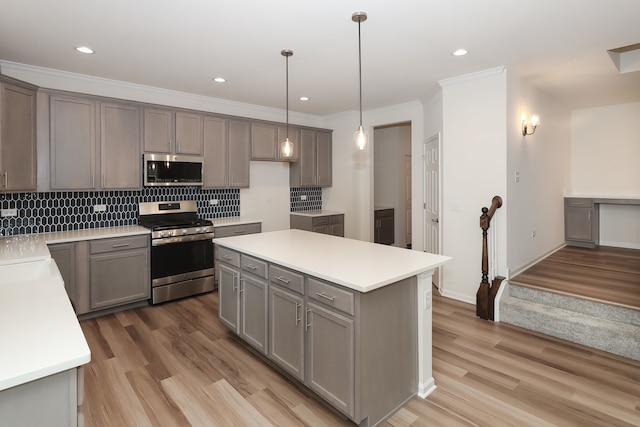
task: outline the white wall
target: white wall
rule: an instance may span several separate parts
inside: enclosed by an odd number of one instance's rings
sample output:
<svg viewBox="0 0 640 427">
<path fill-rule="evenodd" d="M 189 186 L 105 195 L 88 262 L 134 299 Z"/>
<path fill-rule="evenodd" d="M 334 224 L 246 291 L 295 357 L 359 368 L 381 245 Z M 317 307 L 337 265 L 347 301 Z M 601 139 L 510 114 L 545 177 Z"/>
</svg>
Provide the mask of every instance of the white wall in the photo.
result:
<svg viewBox="0 0 640 427">
<path fill-rule="evenodd" d="M 571 144 L 571 114 L 569 109 L 556 101 L 549 95 L 536 89 L 524 80 L 508 72 L 507 147 L 507 172 L 506 176 L 508 201 L 507 227 L 507 265 L 511 276 L 535 260 L 551 252 L 564 244 L 564 212 L 563 197 L 570 184 Z M 539 114 L 541 123 L 533 135 L 522 136 L 521 117 L 523 113 L 528 115 Z M 519 183 L 515 179 L 515 173 L 519 172 Z"/>
<path fill-rule="evenodd" d="M 357 150 L 353 141 L 353 134 L 359 125 L 358 112 L 354 111 L 325 117 L 322 127 L 333 129 L 333 187 L 323 190 L 323 207 L 327 209 L 345 210 L 345 237 L 368 241 L 373 241 L 373 210 L 374 192 L 373 149 L 368 149 L 362 152 Z M 423 132 L 423 115 L 422 104 L 416 101 L 411 103 L 396 105 L 380 109 L 363 111 L 363 123 L 371 139 L 374 127 L 404 122 L 411 122 L 411 150 L 413 166 L 413 183 L 421 181 L 421 164 Z M 413 217 L 422 215 L 421 209 L 423 197 L 413 187 Z M 414 240 L 416 231 L 414 227 Z"/>
<path fill-rule="evenodd" d="M 505 205 L 495 213 L 491 226 L 500 230 L 500 239 L 497 243 L 497 274 L 505 275 L 506 267 L 506 217 L 508 206 L 506 198 L 506 72 L 500 68 L 441 82 L 443 94 L 443 142 L 442 147 L 443 209 L 441 217 L 441 230 L 443 242 L 442 254 L 453 257 L 452 262 L 443 268 L 440 289 L 444 295 L 475 304 L 475 295 L 481 280 L 482 232 L 479 223 L 482 207 L 489 207 L 494 196 L 499 194 L 505 201 Z"/>
<path fill-rule="evenodd" d="M 406 247 L 407 241 L 406 234 L 407 221 L 405 217 L 407 206 L 406 200 L 407 184 L 405 178 L 405 157 L 411 155 L 411 127 L 406 125 L 400 125 L 375 129 L 374 137 L 374 207 L 391 207 L 395 209 L 394 222 L 394 246 Z"/>
<path fill-rule="evenodd" d="M 285 162 L 266 162 L 252 161 L 250 167 L 250 188 L 240 190 L 240 208 L 241 216 L 262 221 L 262 232 L 289 229 L 290 200 L 289 181 L 289 165 Z"/>
<path fill-rule="evenodd" d="M 608 197 L 623 197 L 640 198 L 640 163 L 640 103 L 630 103 L 589 109 L 575 110 L 572 114 L 572 136 L 571 140 L 572 154 L 571 172 L 572 184 L 569 194 Z M 600 205 L 600 245 L 627 247 L 640 249 L 640 206 L 628 206 Z"/>
</svg>

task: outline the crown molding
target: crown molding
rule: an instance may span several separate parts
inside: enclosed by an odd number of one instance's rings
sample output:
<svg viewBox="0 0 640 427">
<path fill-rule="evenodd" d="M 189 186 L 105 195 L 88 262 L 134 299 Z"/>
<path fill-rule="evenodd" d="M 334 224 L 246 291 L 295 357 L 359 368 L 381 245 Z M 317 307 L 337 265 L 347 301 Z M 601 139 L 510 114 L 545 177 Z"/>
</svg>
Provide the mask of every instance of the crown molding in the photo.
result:
<svg viewBox="0 0 640 427">
<path fill-rule="evenodd" d="M 457 84 L 468 81 L 480 79 L 489 77 L 498 76 L 504 73 L 506 69 L 505 65 L 481 71 L 467 74 L 437 81 L 441 87 Z"/>
<path fill-rule="evenodd" d="M 80 93 L 176 107 L 192 109 L 209 112 L 271 121 L 282 122 L 285 115 L 285 110 L 255 105 L 150 86 L 53 69 L 31 65 L 0 60 L 0 72 L 8 76 L 22 80 L 42 88 Z M 298 113 L 289 111 L 290 123 L 309 126 L 318 126 L 322 121 L 322 117 Z"/>
</svg>

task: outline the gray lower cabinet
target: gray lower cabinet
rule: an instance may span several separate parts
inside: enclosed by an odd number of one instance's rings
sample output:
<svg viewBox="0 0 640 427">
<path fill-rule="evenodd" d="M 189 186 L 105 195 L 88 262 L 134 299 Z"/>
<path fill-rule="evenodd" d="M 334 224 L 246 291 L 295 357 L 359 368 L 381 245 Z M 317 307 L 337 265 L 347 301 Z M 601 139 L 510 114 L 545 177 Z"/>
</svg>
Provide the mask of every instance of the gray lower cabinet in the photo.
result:
<svg viewBox="0 0 640 427">
<path fill-rule="evenodd" d="M 37 172 L 36 137 L 36 92 L 35 88 L 10 83 L 11 79 L 6 81 L 0 81 L 0 191 L 35 191 L 37 182 L 36 176 Z"/>
<path fill-rule="evenodd" d="M 216 225 L 214 229 L 214 234 L 215 238 L 219 238 L 259 233 L 261 232 L 261 222 L 256 222 L 254 223 L 237 224 L 227 225 Z M 218 252 L 219 248 L 216 244 L 214 247 L 214 259 L 218 260 Z M 215 280 L 218 284 L 220 274 L 219 269 L 215 268 Z"/>
<path fill-rule="evenodd" d="M 314 216 L 310 216 L 306 214 L 300 214 L 292 213 L 290 216 L 290 228 L 294 229 L 298 229 L 342 237 L 344 237 L 344 214 L 337 214 Z"/>
<path fill-rule="evenodd" d="M 84 388 L 83 367 L 77 367 L 14 387 L 0 391 L 0 425 L 15 427 L 52 426 L 76 427 L 84 425 L 84 419 L 81 409 L 83 401 Z"/>
<path fill-rule="evenodd" d="M 89 259 L 90 277 L 90 310 L 96 310 L 141 300 L 147 300 L 150 296 L 150 287 L 149 245 L 147 236 L 129 237 L 97 240 L 90 243 L 90 255 Z"/>
<path fill-rule="evenodd" d="M 595 203 L 593 199 L 589 198 L 564 198 L 565 241 L 567 245 L 595 248 L 599 243 L 599 205 Z"/>
<path fill-rule="evenodd" d="M 268 297 L 267 264 L 263 261 L 252 258 L 221 247 L 218 253 L 218 267 L 220 271 L 219 286 L 219 317 L 222 322 L 247 342 L 264 354 L 268 352 L 267 339 L 268 335 L 267 308 Z"/>
<path fill-rule="evenodd" d="M 261 336 L 268 331 L 267 358 L 285 373 L 296 379 L 357 424 L 364 426 L 377 425 L 412 397 L 417 392 L 417 315 L 415 305 L 416 293 L 415 278 L 406 279 L 368 293 L 360 293 L 272 263 L 268 263 L 268 274 L 262 273 L 266 262 L 220 246 L 219 267 L 221 271 L 219 305 L 219 317 L 231 330 L 253 346 L 262 350 Z M 262 313 L 264 284 L 269 293 L 265 318 Z M 241 312 L 253 309 L 255 315 L 248 317 Z M 254 322 L 252 327 L 243 327 L 242 322 Z M 249 297 L 239 295 L 248 292 Z"/>
<path fill-rule="evenodd" d="M 58 244 L 49 245 L 48 248 L 52 258 L 55 262 L 60 272 L 64 282 L 66 291 L 72 304 L 75 308 L 77 302 L 76 267 L 76 258 L 75 243 L 62 243 Z"/>
<path fill-rule="evenodd" d="M 376 209 L 374 212 L 374 221 L 375 225 L 374 236 L 374 242 L 389 245 L 393 244 L 395 239 L 395 229 L 394 208 L 389 209 Z"/>
</svg>

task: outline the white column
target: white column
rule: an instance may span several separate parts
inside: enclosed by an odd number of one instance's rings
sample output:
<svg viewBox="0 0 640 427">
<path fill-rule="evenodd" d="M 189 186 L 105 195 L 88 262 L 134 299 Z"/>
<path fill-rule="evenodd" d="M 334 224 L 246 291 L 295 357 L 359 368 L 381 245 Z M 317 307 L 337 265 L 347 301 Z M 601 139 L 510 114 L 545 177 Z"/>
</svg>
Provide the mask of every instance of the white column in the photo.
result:
<svg viewBox="0 0 640 427">
<path fill-rule="evenodd" d="M 436 389 L 435 381 L 432 375 L 432 277 L 434 270 L 431 270 L 417 275 L 417 292 L 418 328 L 418 396 L 424 399 Z"/>
</svg>

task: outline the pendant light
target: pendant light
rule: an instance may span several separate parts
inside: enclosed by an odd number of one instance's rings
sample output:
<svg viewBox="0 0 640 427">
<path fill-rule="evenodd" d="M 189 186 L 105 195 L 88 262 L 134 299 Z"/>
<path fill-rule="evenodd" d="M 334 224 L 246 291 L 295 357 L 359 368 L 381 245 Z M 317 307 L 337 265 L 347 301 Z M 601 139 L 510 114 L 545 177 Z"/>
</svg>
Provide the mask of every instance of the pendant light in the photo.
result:
<svg viewBox="0 0 640 427">
<path fill-rule="evenodd" d="M 368 136 L 362 125 L 362 75 L 361 46 L 360 23 L 366 21 L 367 17 L 366 12 L 360 11 L 352 13 L 352 21 L 357 22 L 358 24 L 358 38 L 359 60 L 358 58 L 359 66 L 359 87 L 360 117 L 360 124 L 358 130 L 354 134 L 354 140 L 359 151 L 366 148 Z"/>
<path fill-rule="evenodd" d="M 289 57 L 293 55 L 292 51 L 287 49 L 281 50 L 281 55 L 286 57 L 286 62 L 286 139 L 281 143 L 280 148 L 280 153 L 282 158 L 287 159 L 291 158 L 293 155 L 293 143 L 289 139 L 289 119 L 288 102 L 289 98 L 288 83 L 288 65 Z"/>
</svg>

